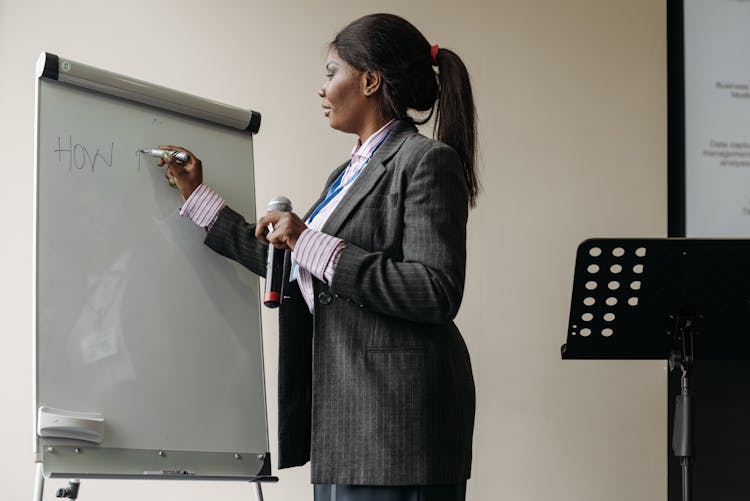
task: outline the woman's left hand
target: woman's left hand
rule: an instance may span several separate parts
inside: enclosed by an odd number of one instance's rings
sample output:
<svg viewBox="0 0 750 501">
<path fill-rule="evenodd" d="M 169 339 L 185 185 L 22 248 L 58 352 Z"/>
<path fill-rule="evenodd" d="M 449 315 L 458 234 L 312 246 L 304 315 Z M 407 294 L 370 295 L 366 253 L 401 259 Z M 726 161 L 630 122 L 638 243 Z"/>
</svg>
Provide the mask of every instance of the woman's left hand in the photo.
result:
<svg viewBox="0 0 750 501">
<path fill-rule="evenodd" d="M 262 242 L 269 243 L 278 249 L 289 249 L 293 250 L 300 235 L 307 227 L 303 221 L 293 212 L 273 211 L 268 211 L 257 223 L 255 233 L 256 238 Z M 265 234 L 267 230 L 270 230 L 269 225 L 274 229 Z"/>
</svg>

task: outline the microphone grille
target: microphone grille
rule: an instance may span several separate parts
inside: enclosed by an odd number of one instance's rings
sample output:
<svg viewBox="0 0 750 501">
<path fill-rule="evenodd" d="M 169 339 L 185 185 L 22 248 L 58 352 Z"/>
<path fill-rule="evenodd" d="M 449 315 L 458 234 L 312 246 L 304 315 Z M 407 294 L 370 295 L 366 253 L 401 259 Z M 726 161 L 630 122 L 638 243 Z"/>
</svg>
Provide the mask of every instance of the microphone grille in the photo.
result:
<svg viewBox="0 0 750 501">
<path fill-rule="evenodd" d="M 271 199 L 269 202 L 267 210 L 270 211 L 292 211 L 292 203 L 287 197 L 279 195 Z"/>
</svg>

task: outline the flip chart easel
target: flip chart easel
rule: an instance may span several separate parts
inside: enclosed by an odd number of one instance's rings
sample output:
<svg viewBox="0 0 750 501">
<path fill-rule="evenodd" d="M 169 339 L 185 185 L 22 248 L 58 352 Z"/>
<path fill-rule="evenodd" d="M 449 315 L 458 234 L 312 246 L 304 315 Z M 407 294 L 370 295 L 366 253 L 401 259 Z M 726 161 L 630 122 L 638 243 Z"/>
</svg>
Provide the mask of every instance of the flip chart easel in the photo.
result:
<svg viewBox="0 0 750 501">
<path fill-rule="evenodd" d="M 205 232 L 177 213 L 183 201 L 151 159 L 138 150 L 176 143 L 188 145 L 207 167 L 204 180 L 249 220 L 255 218 L 252 136 L 259 130 L 259 113 L 218 103 L 43 52 L 37 64 L 34 293 L 35 298 L 34 341 L 35 456 L 37 463 L 36 500 L 41 500 L 45 477 L 249 481 L 255 485 L 257 498 L 262 498 L 259 482 L 272 481 L 267 424 L 258 278 L 238 265 L 212 252 L 202 243 Z M 63 495 L 73 499 L 78 487 L 74 481 Z"/>
</svg>

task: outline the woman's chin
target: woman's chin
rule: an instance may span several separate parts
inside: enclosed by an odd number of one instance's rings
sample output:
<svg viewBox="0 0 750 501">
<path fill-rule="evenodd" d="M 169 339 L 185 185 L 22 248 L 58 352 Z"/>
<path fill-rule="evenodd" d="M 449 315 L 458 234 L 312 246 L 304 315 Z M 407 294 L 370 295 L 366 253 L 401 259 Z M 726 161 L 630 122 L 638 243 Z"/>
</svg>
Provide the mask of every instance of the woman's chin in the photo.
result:
<svg viewBox="0 0 750 501">
<path fill-rule="evenodd" d="M 329 116 L 331 115 L 327 115 L 328 122 L 330 127 L 336 130 L 341 130 L 340 125 L 335 119 L 336 118 Z"/>
<path fill-rule="evenodd" d="M 330 111 L 331 110 L 325 110 L 323 114 L 325 119 L 328 121 L 330 127 L 336 129 L 337 130 L 335 117 L 333 117 Z"/>
</svg>

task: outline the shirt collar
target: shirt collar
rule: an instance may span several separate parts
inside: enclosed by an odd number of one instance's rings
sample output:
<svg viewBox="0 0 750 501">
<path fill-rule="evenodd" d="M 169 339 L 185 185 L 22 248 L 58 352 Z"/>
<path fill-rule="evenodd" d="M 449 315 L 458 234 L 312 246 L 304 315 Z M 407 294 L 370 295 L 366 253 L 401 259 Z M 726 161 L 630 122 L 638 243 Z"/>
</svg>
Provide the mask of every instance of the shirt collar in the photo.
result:
<svg viewBox="0 0 750 501">
<path fill-rule="evenodd" d="M 383 138 L 400 122 L 397 118 L 392 119 L 372 135 L 363 143 L 358 139 L 352 151 L 351 155 L 353 160 L 361 158 L 366 158 L 373 154 L 375 149 L 377 149 Z"/>
</svg>

